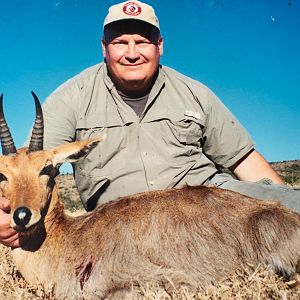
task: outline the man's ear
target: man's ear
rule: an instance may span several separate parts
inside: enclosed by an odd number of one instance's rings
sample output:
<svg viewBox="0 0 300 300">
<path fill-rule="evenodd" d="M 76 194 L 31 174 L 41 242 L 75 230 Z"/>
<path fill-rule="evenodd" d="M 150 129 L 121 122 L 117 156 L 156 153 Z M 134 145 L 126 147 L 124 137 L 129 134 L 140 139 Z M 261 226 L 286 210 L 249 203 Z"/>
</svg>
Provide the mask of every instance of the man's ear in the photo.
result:
<svg viewBox="0 0 300 300">
<path fill-rule="evenodd" d="M 106 49 L 106 43 L 104 39 L 105 38 L 102 38 L 101 43 L 103 56 L 105 59 L 107 54 Z"/>
<path fill-rule="evenodd" d="M 53 166 L 56 166 L 66 162 L 71 162 L 69 163 L 75 162 L 83 158 L 84 157 L 96 147 L 103 138 L 104 137 L 99 138 L 101 137 L 90 140 L 85 140 L 69 143 L 62 145 L 59 146 L 50 150 L 53 154 L 53 156 L 52 160 Z"/>
<path fill-rule="evenodd" d="M 163 54 L 163 39 L 164 38 L 160 37 L 158 43 L 159 53 L 161 57 Z"/>
</svg>

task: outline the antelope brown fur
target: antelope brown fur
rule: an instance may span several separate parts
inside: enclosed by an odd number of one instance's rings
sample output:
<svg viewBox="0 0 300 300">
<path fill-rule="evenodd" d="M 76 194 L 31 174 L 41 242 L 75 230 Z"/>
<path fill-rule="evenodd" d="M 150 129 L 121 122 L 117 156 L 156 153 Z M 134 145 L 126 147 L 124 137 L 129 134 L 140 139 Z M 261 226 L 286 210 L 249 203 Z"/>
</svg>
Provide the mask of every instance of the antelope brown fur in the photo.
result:
<svg viewBox="0 0 300 300">
<path fill-rule="evenodd" d="M 102 299 L 109 298 L 124 299 L 135 283 L 142 284 L 155 281 L 165 287 L 172 283 L 175 287 L 184 286 L 205 288 L 217 282 L 247 263 L 268 266 L 277 273 L 290 277 L 300 271 L 300 215 L 275 202 L 256 200 L 231 191 L 205 187 L 191 187 L 143 193 L 118 199 L 109 203 L 101 205 L 93 211 L 78 217 L 69 217 L 64 214 L 63 206 L 59 201 L 54 179 L 58 165 L 66 161 L 74 161 L 84 156 L 98 144 L 99 140 L 73 142 L 50 150 L 23 148 L 17 151 L 0 157 L 0 187 L 4 195 L 11 203 L 11 225 L 20 232 L 22 247 L 14 250 L 13 254 L 17 267 L 30 283 L 54 284 L 57 299 Z"/>
</svg>

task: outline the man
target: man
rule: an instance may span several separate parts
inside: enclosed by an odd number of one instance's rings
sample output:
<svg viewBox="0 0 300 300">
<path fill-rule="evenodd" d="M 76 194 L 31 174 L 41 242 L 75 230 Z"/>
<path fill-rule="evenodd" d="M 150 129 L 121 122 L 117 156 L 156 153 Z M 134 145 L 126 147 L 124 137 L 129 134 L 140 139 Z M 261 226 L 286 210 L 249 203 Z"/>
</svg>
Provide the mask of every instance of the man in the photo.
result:
<svg viewBox="0 0 300 300">
<path fill-rule="evenodd" d="M 152 190 L 181 187 L 187 185 L 214 185 L 234 190 L 261 199 L 278 199 L 291 208 L 300 211 L 300 206 L 297 201 L 300 197 L 298 192 L 283 186 L 283 182 L 266 161 L 254 148 L 254 144 L 246 131 L 212 92 L 202 84 L 159 64 L 163 51 L 163 40 L 160 34 L 159 22 L 152 7 L 140 2 L 124 2 L 111 7 L 105 20 L 102 47 L 105 62 L 89 68 L 64 84 L 51 95 L 44 104 L 45 134 L 45 148 L 53 147 L 62 143 L 89 138 L 105 134 L 107 138 L 84 159 L 75 165 L 75 179 L 82 200 L 87 210 L 91 210 L 97 205 L 123 196 Z M 0 203 L 0 240 L 4 244 L 14 247 L 18 246 L 18 237 L 8 224 L 9 202 L 5 198 Z M 221 172 L 221 168 L 229 168 L 239 180 Z"/>
</svg>

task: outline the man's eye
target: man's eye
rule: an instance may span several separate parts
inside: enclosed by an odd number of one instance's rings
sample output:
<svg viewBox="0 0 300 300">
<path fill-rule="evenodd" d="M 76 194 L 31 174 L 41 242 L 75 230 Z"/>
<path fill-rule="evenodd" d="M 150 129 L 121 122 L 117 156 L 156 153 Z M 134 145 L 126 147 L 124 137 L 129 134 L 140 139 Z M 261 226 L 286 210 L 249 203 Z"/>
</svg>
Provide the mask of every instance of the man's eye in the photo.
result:
<svg viewBox="0 0 300 300">
<path fill-rule="evenodd" d="M 113 45 L 118 47 L 122 47 L 127 45 L 127 43 L 122 41 L 117 41 L 113 43 Z"/>
<path fill-rule="evenodd" d="M 144 48 L 149 47 L 149 45 L 153 44 L 152 43 L 145 41 L 143 42 L 139 42 L 135 44 L 140 48 Z"/>
</svg>

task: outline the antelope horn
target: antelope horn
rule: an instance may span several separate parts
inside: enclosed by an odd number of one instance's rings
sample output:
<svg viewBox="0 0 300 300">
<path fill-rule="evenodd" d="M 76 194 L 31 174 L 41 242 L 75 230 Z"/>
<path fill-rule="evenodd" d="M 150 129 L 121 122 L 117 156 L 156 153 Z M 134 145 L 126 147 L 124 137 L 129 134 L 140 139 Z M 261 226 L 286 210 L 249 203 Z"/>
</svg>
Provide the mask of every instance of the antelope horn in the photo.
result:
<svg viewBox="0 0 300 300">
<path fill-rule="evenodd" d="M 14 144 L 14 142 L 7 124 L 4 116 L 3 107 L 3 94 L 1 94 L 0 99 L 0 135 L 2 150 L 2 154 L 5 155 L 12 155 L 16 153 L 16 148 Z"/>
<path fill-rule="evenodd" d="M 33 128 L 28 151 L 31 152 L 42 150 L 43 150 L 43 142 L 44 128 L 43 115 L 41 105 L 38 98 L 32 90 L 31 92 L 32 94 L 35 102 L 36 112 L 36 117 L 35 122 Z"/>
</svg>

